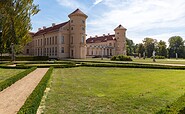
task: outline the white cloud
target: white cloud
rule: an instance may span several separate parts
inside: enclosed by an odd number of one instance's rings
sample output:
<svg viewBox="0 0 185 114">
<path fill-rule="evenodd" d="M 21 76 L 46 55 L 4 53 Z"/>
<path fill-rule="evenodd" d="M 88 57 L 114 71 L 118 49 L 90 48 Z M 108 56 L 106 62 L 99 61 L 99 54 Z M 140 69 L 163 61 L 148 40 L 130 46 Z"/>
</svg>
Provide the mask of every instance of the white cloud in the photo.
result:
<svg viewBox="0 0 185 114">
<path fill-rule="evenodd" d="M 92 4 L 96 5 L 102 2 L 104 0 L 94 0 L 96 1 Z"/>
<path fill-rule="evenodd" d="M 78 8 L 85 9 L 85 5 L 83 4 L 82 4 L 76 0 L 57 0 L 57 1 L 60 5 L 74 9 Z"/>
<path fill-rule="evenodd" d="M 120 24 L 121 24 L 128 29 L 127 33 L 129 37 L 133 39 L 134 41 L 138 42 L 138 37 L 140 40 L 142 36 L 142 39 L 148 36 L 148 33 L 145 33 L 149 30 L 151 30 L 150 32 L 151 36 L 157 37 L 162 38 L 166 41 L 169 37 L 169 35 L 173 35 L 172 31 L 168 32 L 170 33 L 160 33 L 162 29 L 173 29 L 184 28 L 185 30 L 185 1 L 183 0 L 177 0 L 173 1 L 165 0 L 154 0 L 156 1 L 150 0 L 103 0 L 102 3 L 106 6 L 108 10 L 107 10 L 102 13 L 98 15 L 101 17 L 89 20 L 88 24 L 90 27 L 88 33 L 88 34 L 92 35 L 99 34 L 101 35 L 107 32 L 109 32 L 114 33 L 113 29 Z M 178 33 L 181 35 L 185 34 L 185 32 L 180 32 L 174 31 L 175 34 Z M 155 35 L 155 33 L 151 34 L 153 30 L 158 31 L 159 34 Z"/>
</svg>

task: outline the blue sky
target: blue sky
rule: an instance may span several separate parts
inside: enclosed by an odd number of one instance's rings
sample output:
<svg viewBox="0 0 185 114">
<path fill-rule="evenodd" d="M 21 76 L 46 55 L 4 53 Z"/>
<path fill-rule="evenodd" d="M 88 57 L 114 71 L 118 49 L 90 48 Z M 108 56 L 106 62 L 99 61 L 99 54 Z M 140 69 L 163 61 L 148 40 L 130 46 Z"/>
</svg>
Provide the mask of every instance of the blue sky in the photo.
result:
<svg viewBox="0 0 185 114">
<path fill-rule="evenodd" d="M 34 4 L 39 4 L 39 8 L 42 10 L 38 14 L 32 17 L 32 25 L 33 29 L 32 31 L 36 32 L 40 28 L 44 26 L 49 27 L 52 23 L 56 23 L 56 24 L 68 21 L 69 20 L 68 15 L 76 9 L 79 8 L 88 15 L 87 24 L 87 33 L 88 37 L 98 35 L 98 36 L 109 33 L 114 35 L 114 29 L 121 23 L 127 30 L 127 37 L 132 40 L 136 43 L 140 43 L 144 38 L 149 37 L 159 40 L 163 40 L 167 42 L 170 37 L 177 35 L 182 36 L 185 40 L 185 0 L 34 0 Z"/>
</svg>

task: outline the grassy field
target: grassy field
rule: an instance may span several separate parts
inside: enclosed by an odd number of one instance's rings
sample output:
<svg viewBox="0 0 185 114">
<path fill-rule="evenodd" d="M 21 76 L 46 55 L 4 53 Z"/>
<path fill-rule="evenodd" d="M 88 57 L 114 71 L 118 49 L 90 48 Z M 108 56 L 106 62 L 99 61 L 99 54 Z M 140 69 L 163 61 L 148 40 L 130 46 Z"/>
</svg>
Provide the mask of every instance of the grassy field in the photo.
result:
<svg viewBox="0 0 185 114">
<path fill-rule="evenodd" d="M 51 89 L 48 95 L 46 102 L 46 108 L 44 114 L 62 114 L 69 113 L 67 114 L 80 113 L 120 113 L 128 114 L 127 113 L 139 114 L 143 114 L 154 113 L 162 108 L 166 107 L 167 104 L 171 104 L 173 102 L 179 97 L 185 93 L 185 71 L 181 70 L 174 70 L 140 69 L 114 68 L 101 68 L 81 67 L 76 68 L 60 69 L 55 69 L 52 76 L 51 83 Z"/>
<path fill-rule="evenodd" d="M 11 77 L 19 73 L 25 71 L 21 69 L 1 69 L 0 67 L 0 82 L 1 82 L 9 78 L 10 77 Z"/>
</svg>

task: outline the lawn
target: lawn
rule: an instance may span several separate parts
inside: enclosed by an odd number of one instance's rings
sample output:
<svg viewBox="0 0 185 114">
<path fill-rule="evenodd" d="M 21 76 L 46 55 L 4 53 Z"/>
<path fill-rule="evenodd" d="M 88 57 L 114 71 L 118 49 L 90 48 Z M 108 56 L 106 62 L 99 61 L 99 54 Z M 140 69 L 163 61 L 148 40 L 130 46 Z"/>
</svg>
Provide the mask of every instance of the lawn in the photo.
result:
<svg viewBox="0 0 185 114">
<path fill-rule="evenodd" d="M 185 71 L 181 70 L 142 69 L 120 68 L 102 68 L 80 67 L 75 68 L 61 69 L 55 69 L 52 75 L 51 84 L 51 89 L 46 100 L 46 106 L 44 114 L 63 114 L 67 113 L 71 114 L 76 113 L 116 113 L 125 114 L 129 113 L 138 114 L 143 114 L 154 113 L 162 108 L 166 107 L 167 104 L 171 104 L 173 102 L 179 97 L 185 93 Z"/>
<path fill-rule="evenodd" d="M 9 78 L 10 77 L 11 77 L 21 72 L 26 71 L 23 69 L 1 69 L 0 67 L 0 82 L 1 82 Z"/>
</svg>

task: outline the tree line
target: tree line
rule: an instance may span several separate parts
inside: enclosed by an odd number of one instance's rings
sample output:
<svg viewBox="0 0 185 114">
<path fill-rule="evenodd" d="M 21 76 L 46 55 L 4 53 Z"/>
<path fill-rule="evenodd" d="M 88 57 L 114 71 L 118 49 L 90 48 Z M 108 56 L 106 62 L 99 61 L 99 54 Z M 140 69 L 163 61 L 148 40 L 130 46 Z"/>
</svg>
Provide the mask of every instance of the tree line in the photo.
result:
<svg viewBox="0 0 185 114">
<path fill-rule="evenodd" d="M 173 36 L 169 38 L 168 41 L 169 46 L 168 47 L 166 42 L 161 40 L 159 41 L 153 38 L 143 38 L 145 39 L 141 42 L 143 43 L 136 44 L 130 39 L 127 38 L 126 40 L 127 44 L 127 55 L 132 56 L 134 56 L 145 57 L 145 56 L 149 58 L 153 56 L 152 54 L 154 50 L 157 53 L 154 55 L 163 56 L 167 58 L 177 58 L 175 57 L 181 58 L 185 58 L 185 47 L 184 42 L 185 42 L 181 36 Z"/>
</svg>

